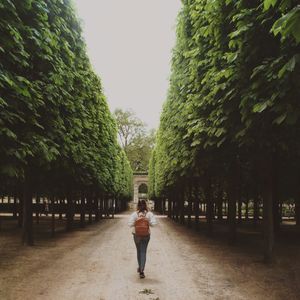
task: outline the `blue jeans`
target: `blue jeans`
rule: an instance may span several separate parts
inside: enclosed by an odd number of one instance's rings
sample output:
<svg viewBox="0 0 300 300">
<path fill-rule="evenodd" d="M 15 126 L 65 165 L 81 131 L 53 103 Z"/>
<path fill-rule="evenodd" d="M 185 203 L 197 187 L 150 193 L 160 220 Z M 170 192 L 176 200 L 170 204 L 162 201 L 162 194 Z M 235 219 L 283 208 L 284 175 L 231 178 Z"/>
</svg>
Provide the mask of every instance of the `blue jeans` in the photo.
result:
<svg viewBox="0 0 300 300">
<path fill-rule="evenodd" d="M 137 237 L 134 233 L 134 241 L 136 246 L 137 252 L 137 258 L 138 264 L 140 271 L 144 271 L 146 260 L 146 253 L 148 244 L 150 239 L 150 235 L 146 237 Z"/>
</svg>

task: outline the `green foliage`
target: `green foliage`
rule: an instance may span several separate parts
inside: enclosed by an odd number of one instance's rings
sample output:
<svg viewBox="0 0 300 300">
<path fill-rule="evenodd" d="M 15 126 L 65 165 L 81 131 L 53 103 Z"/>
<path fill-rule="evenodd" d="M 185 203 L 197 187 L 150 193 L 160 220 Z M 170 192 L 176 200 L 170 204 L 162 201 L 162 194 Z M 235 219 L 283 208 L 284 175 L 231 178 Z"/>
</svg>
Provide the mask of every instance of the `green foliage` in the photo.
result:
<svg viewBox="0 0 300 300">
<path fill-rule="evenodd" d="M 121 109 L 117 108 L 114 112 L 114 116 L 116 120 L 118 131 L 119 138 L 123 148 L 126 150 L 129 144 L 131 144 L 132 140 L 137 136 L 145 134 L 145 124 L 139 119 L 136 116 L 133 111 L 124 111 Z"/>
<path fill-rule="evenodd" d="M 293 36 L 297 43 L 300 43 L 300 6 L 298 1 L 288 0 L 280 0 L 282 1 L 274 0 L 264 0 L 264 6 L 265 10 L 269 10 L 272 5 L 273 7 L 277 4 L 278 9 L 281 14 L 280 18 L 275 21 L 271 30 L 276 35 L 281 34 L 283 38 L 290 36 Z"/>
<path fill-rule="evenodd" d="M 35 188 L 45 193 L 55 188 L 66 194 L 70 190 L 77 191 L 89 189 L 96 193 L 115 193 L 120 196 L 130 197 L 132 172 L 127 159 L 117 143 L 117 130 L 115 122 L 111 115 L 102 91 L 100 80 L 94 73 L 86 53 L 86 47 L 82 36 L 80 24 L 73 8 L 72 2 L 68 0 L 61 1 L 31 0 L 24 1 L 4 0 L 0 5 L 0 139 L 0 175 L 4 182 L 9 182 L 14 190 L 18 190 L 25 178 L 29 178 Z"/>
<path fill-rule="evenodd" d="M 183 181 L 190 179 L 203 183 L 208 176 L 213 177 L 214 181 L 227 184 L 233 167 L 238 161 L 241 166 L 246 189 L 259 189 L 251 178 L 253 172 L 260 173 L 261 167 L 257 162 L 269 157 L 279 157 L 287 164 L 293 158 L 299 165 L 299 124 L 300 108 L 298 100 L 300 95 L 298 87 L 300 79 L 298 35 L 298 6 L 296 1 L 273 1 L 194 0 L 184 1 L 182 10 L 178 16 L 177 41 L 173 53 L 169 92 L 162 112 L 155 150 L 153 150 L 149 168 L 150 178 L 150 194 L 154 197 L 165 196 L 176 189 L 183 187 Z M 278 39 L 278 32 L 283 36 Z"/>
<path fill-rule="evenodd" d="M 135 171 L 147 171 L 151 154 L 151 152 L 154 146 L 155 138 L 155 131 L 151 130 L 149 133 L 147 132 L 135 136 L 125 150 L 128 158 L 131 164 L 132 169 Z"/>
</svg>

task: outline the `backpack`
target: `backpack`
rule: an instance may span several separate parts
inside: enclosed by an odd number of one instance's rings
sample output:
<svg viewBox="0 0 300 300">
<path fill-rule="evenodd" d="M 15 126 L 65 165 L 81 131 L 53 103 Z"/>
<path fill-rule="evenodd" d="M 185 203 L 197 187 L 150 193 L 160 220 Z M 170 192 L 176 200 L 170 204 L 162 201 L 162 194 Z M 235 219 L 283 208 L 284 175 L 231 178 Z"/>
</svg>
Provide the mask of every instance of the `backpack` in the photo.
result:
<svg viewBox="0 0 300 300">
<path fill-rule="evenodd" d="M 149 222 L 147 218 L 146 219 L 146 214 L 142 213 L 138 213 L 138 217 L 136 221 L 135 222 L 135 232 L 136 236 L 141 237 L 145 237 L 149 235 Z"/>
</svg>

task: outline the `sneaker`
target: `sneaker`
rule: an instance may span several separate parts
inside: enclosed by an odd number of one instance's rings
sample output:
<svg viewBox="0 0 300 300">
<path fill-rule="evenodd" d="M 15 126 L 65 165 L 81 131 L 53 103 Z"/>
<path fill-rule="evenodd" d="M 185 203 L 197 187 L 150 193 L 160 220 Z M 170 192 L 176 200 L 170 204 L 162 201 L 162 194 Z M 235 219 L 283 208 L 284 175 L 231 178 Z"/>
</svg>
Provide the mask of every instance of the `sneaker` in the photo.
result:
<svg viewBox="0 0 300 300">
<path fill-rule="evenodd" d="M 140 272 L 140 278 L 145 278 L 145 276 L 144 272 Z"/>
</svg>

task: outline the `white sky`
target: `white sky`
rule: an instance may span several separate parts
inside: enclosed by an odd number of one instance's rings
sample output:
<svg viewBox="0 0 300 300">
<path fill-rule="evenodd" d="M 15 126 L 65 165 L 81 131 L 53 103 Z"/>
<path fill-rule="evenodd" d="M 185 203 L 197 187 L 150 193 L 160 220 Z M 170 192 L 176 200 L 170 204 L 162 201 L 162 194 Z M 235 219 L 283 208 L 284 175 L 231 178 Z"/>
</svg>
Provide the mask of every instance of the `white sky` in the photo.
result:
<svg viewBox="0 0 300 300">
<path fill-rule="evenodd" d="M 162 105 L 165 100 L 168 88 L 168 80 L 170 72 L 171 51 L 175 44 L 175 34 L 176 18 L 181 6 L 181 0 L 74 0 L 79 16 L 83 22 L 84 35 L 88 48 L 88 52 L 93 66 L 97 74 L 101 77 L 103 86 L 111 111 L 118 107 L 125 109 L 132 109 L 137 115 L 142 120 L 151 128 L 157 128 Z"/>
</svg>

